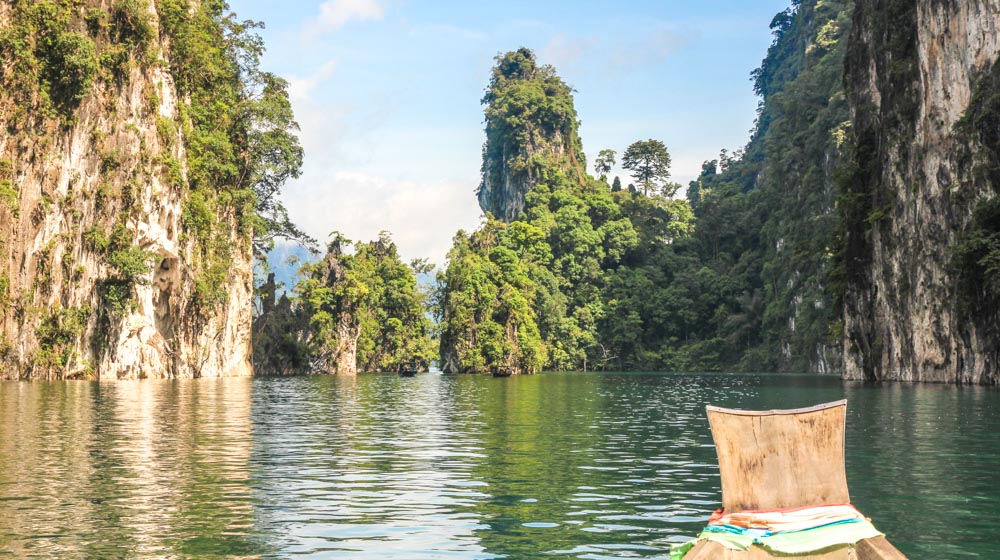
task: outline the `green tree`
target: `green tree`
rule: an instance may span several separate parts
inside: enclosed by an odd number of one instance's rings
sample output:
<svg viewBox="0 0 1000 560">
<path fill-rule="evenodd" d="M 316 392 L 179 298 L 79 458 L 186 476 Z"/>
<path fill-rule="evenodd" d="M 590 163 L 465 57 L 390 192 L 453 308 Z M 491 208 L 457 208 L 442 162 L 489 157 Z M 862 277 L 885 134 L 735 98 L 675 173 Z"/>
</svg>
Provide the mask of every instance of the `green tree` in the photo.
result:
<svg viewBox="0 0 1000 560">
<path fill-rule="evenodd" d="M 657 191 L 662 183 L 670 177 L 670 171 L 671 159 L 668 151 L 664 143 L 658 140 L 649 139 L 645 141 L 638 141 L 630 145 L 626 150 L 622 159 L 622 166 L 631 171 L 634 179 L 642 186 L 644 195 L 648 196 L 650 190 Z"/>
<path fill-rule="evenodd" d="M 612 183 L 611 190 L 613 192 L 620 192 L 622 189 L 622 185 L 619 177 L 617 176 L 616 175 Z"/>
<path fill-rule="evenodd" d="M 394 371 L 400 363 L 414 361 L 426 368 L 435 356 L 434 345 L 431 336 L 434 330 L 429 317 L 430 294 L 419 287 L 414 269 L 401 260 L 395 245 L 387 232 L 381 232 L 378 240 L 367 243 L 354 243 L 352 252 L 344 251 L 351 241 L 336 233 L 323 260 L 300 268 L 301 281 L 294 287 L 298 297 L 294 304 L 301 319 L 311 363 L 325 370 L 343 370 L 343 360 L 350 356 L 357 361 L 351 365 L 362 371 Z M 424 272 L 431 270 L 425 262 L 418 260 L 412 264 Z M 344 352 L 345 348 L 356 348 L 356 353 Z"/>
<path fill-rule="evenodd" d="M 595 159 L 594 167 L 600 181 L 607 183 L 607 175 L 616 163 L 616 150 L 604 149 L 600 151 Z"/>
<path fill-rule="evenodd" d="M 285 80 L 259 68 L 265 45 L 256 31 L 263 23 L 237 19 L 224 1 L 162 0 L 156 3 L 161 32 L 170 39 L 170 69 L 180 95 L 188 101 L 178 106 L 180 126 L 187 149 L 187 185 L 192 192 L 181 217 L 189 236 L 197 240 L 206 271 L 199 285 L 199 300 L 211 303 L 224 302 L 226 295 L 218 280 L 223 278 L 233 248 L 227 238 L 233 233 L 215 226 L 219 216 L 234 216 L 238 232 L 258 258 L 264 258 L 276 238 L 286 238 L 312 246 L 316 243 L 291 223 L 280 199 L 280 190 L 288 180 L 300 176 L 303 154 Z M 142 25 L 140 3 L 128 1 L 114 19 L 131 23 L 132 35 L 145 36 L 153 32 Z"/>
<path fill-rule="evenodd" d="M 301 243 L 309 247 L 315 246 L 315 240 L 308 236 L 290 221 L 287 211 L 279 197 L 283 185 L 290 179 L 300 177 L 303 160 L 303 150 L 295 134 L 300 128 L 295 120 L 287 93 L 288 81 L 270 73 L 259 73 L 257 86 L 258 92 L 247 106 L 244 118 L 249 121 L 247 136 L 247 149 L 243 153 L 249 173 L 248 182 L 253 185 L 256 207 L 256 220 L 254 224 L 254 250 L 257 257 L 263 260 L 273 247 L 275 238 L 282 238 Z"/>
</svg>

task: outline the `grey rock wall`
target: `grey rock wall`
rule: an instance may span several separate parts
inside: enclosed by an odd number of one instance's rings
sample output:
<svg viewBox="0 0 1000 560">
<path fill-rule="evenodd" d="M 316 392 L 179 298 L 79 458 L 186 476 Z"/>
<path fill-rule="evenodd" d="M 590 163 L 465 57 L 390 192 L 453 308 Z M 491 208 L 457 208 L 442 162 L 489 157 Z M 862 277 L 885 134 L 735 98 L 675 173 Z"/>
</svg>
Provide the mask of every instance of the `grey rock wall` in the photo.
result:
<svg viewBox="0 0 1000 560">
<path fill-rule="evenodd" d="M 860 0 L 856 6 L 846 65 L 845 82 L 854 122 L 857 168 L 847 184 L 847 287 L 844 312 L 844 378 L 851 379 L 976 383 L 996 384 L 998 377 L 997 309 L 987 302 L 963 306 L 953 263 L 955 248 L 972 221 L 975 205 L 995 195 L 999 186 L 974 169 L 991 148 L 957 126 L 970 107 L 976 89 L 989 74 L 1000 52 L 1000 3 L 995 0 L 917 1 Z"/>
</svg>

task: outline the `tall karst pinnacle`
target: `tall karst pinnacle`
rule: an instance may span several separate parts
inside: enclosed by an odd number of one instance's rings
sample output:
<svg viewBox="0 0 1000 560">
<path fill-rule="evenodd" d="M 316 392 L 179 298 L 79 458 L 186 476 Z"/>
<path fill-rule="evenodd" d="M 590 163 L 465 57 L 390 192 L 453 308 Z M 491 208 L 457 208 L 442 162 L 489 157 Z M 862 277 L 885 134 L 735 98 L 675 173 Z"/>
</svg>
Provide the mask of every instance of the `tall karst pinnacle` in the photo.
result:
<svg viewBox="0 0 1000 560">
<path fill-rule="evenodd" d="M 506 223 L 515 220 L 524 208 L 526 193 L 548 173 L 561 172 L 584 182 L 584 158 L 578 132 L 579 124 L 573 102 L 572 89 L 559 78 L 551 65 L 538 65 L 533 51 L 523 48 L 498 56 L 483 103 L 486 107 L 486 142 L 483 149 L 482 182 L 477 192 L 480 208 Z"/>
</svg>

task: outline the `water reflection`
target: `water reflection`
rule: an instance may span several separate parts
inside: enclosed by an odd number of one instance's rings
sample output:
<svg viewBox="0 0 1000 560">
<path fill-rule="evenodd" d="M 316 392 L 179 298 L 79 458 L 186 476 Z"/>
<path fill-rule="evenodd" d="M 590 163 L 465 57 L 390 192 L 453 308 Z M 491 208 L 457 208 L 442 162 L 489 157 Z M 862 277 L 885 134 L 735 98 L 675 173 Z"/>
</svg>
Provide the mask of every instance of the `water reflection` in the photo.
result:
<svg viewBox="0 0 1000 560">
<path fill-rule="evenodd" d="M 0 414 L 5 428 L 0 444 L 0 546 L 17 557 L 70 558 L 169 558 L 208 554 L 252 554 L 258 551 L 247 532 L 252 516 L 249 479 L 249 461 L 251 445 L 249 381 L 231 380 L 102 384 L 83 382 L 61 383 L 15 383 L 0 385 Z"/>
<path fill-rule="evenodd" d="M 400 378 L 393 376 L 368 376 L 360 378 L 306 378 L 260 381 L 265 387 L 255 400 L 254 419 L 259 441 L 254 453 L 259 505 L 257 529 L 289 554 L 318 557 L 373 558 L 414 558 L 446 553 L 462 558 L 489 558 L 474 533 L 483 526 L 475 504 L 487 497 L 483 482 L 473 475 L 474 467 L 484 459 L 474 435 L 454 428 L 459 416 L 450 386 L 433 377 Z"/>
<path fill-rule="evenodd" d="M 704 411 L 705 403 L 744 408 L 791 408 L 848 397 L 848 476 L 854 502 L 910 557 L 993 557 L 1000 549 L 991 520 L 1000 512 L 995 485 L 1000 467 L 1000 394 L 995 389 L 930 386 L 844 384 L 830 377 L 761 375 L 549 374 L 511 379 L 423 374 L 413 378 L 382 376 L 124 382 L 120 383 L 2 383 L 0 391 L 0 555 L 47 558 L 274 558 L 296 556 L 323 558 L 625 558 L 665 558 L 670 543 L 695 535 L 720 500 L 718 472 Z"/>
<path fill-rule="evenodd" d="M 94 471 L 86 442 L 91 434 L 93 412 L 88 398 L 91 387 L 87 385 L 47 384 L 4 384 L 0 397 L 0 419 L 3 425 L 3 436 L 0 440 L 0 549 L 13 556 L 24 557 L 37 553 L 54 557 L 68 551 L 80 551 L 86 543 L 76 537 L 75 528 L 78 519 L 90 519 L 93 515 L 96 505 L 80 498 L 67 505 L 67 499 L 73 490 L 86 487 Z"/>
</svg>

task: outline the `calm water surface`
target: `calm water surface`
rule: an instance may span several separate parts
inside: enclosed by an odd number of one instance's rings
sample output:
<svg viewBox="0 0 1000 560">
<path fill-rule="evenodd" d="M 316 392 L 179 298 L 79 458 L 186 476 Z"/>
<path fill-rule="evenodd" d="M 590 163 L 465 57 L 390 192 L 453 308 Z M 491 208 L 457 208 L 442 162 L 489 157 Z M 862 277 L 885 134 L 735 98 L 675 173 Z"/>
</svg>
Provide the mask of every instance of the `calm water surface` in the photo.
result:
<svg viewBox="0 0 1000 560">
<path fill-rule="evenodd" d="M 744 408 L 789 408 L 848 398 L 848 474 L 853 500 L 910 558 L 1000 558 L 1000 390 L 968 387 L 846 384 L 830 377 L 762 375 L 571 374 L 504 378 L 426 374 L 411 378 L 366 374 L 355 379 L 332 377 L 123 382 L 0 383 L 0 556 L 52 558 L 666 558 L 670 543 L 694 537 L 720 500 L 719 477 L 704 408 L 707 403 Z"/>
</svg>

